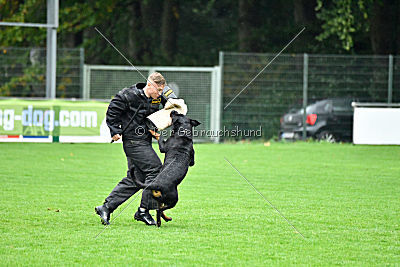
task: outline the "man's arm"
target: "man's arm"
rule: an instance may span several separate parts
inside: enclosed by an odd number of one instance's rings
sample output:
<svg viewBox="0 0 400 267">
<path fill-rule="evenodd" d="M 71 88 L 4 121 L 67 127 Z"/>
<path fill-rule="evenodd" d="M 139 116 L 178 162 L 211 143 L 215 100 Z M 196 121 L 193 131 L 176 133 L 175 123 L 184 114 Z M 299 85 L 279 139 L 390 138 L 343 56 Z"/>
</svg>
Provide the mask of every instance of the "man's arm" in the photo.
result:
<svg viewBox="0 0 400 267">
<path fill-rule="evenodd" d="M 177 97 L 173 91 L 169 86 L 165 86 L 161 95 L 161 103 L 163 106 L 164 107 L 168 100 L 166 100 L 172 98 L 177 98 Z"/>
<path fill-rule="evenodd" d="M 113 137 L 122 133 L 121 122 L 122 124 L 121 118 L 122 114 L 127 111 L 128 107 L 124 96 L 120 93 L 118 93 L 111 101 L 108 107 L 108 109 L 106 115 L 106 122 L 108 127 L 109 127 L 112 138 Z"/>
</svg>

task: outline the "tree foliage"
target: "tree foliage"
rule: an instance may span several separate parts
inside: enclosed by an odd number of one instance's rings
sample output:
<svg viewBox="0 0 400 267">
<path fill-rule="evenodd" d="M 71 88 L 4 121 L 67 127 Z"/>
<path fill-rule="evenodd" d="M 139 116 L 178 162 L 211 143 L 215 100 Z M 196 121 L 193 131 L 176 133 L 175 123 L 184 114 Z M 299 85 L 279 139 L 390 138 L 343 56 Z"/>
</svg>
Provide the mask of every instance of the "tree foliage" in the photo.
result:
<svg viewBox="0 0 400 267">
<path fill-rule="evenodd" d="M 356 53 L 359 52 L 359 44 L 363 42 L 362 38 L 370 40 L 368 52 L 375 54 L 387 54 L 391 53 L 395 54 L 399 53 L 400 45 L 399 39 L 400 29 L 398 26 L 400 20 L 398 15 L 400 11 L 400 1 L 394 0 L 341 0 L 329 1 L 317 0 L 316 15 L 319 20 L 322 21 L 321 32 L 316 38 L 319 41 L 323 42 L 331 39 L 338 49 L 342 49 Z"/>
<path fill-rule="evenodd" d="M 322 0 L 318 0 L 318 5 L 315 10 L 321 12 L 317 14 L 317 18 L 323 21 L 322 28 L 324 30 L 321 34 L 317 36 L 317 40 L 322 41 L 333 35 L 335 35 L 341 42 L 341 46 L 346 50 L 350 50 L 353 46 L 353 41 L 352 34 L 361 27 L 362 23 L 360 21 L 356 21 L 352 7 L 352 2 L 355 1 L 347 0 L 338 0 L 333 2 L 331 8 L 323 8 Z M 363 2 L 362 0 L 357 1 L 359 4 Z"/>
<path fill-rule="evenodd" d="M 191 1 L 175 0 L 60 0 L 58 39 L 58 47 L 85 47 L 85 62 L 93 64 L 127 64 L 114 50 L 93 28 L 96 27 L 103 33 L 125 54 L 136 64 L 145 65 L 213 65 L 218 63 L 218 51 L 277 52 L 305 25 L 307 30 L 284 52 L 333 53 L 348 53 L 357 54 L 388 53 L 397 54 L 400 46 L 399 20 L 396 16 L 400 10 L 400 1 L 392 0 L 299 0 L 261 1 L 195 0 Z M 5 21 L 46 23 L 46 0 L 0 0 L 0 20 Z M 0 27 L 0 46 L 46 47 L 46 29 L 15 27 Z M 381 14 L 388 14 L 388 20 Z M 378 31 L 376 26 L 383 30 Z"/>
</svg>

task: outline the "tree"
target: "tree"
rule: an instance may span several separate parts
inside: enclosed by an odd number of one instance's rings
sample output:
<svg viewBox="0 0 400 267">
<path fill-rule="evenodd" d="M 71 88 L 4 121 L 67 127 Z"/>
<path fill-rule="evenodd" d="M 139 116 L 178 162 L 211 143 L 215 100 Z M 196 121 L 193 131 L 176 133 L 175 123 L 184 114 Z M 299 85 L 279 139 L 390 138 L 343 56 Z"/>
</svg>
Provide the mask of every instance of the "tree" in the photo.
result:
<svg viewBox="0 0 400 267">
<path fill-rule="evenodd" d="M 253 14 L 252 16 L 254 6 L 254 2 L 253 1 L 243 0 L 239 0 L 238 3 L 238 38 L 239 48 L 238 46 L 239 51 L 247 52 L 249 51 L 253 51 L 252 46 L 251 34 L 252 24 L 252 20 Z"/>
<path fill-rule="evenodd" d="M 381 1 L 374 1 L 370 10 L 369 20 L 370 30 L 369 34 L 372 48 L 374 54 L 397 54 L 400 49 L 399 44 L 400 36 L 400 26 L 399 28 L 400 20 L 400 2 L 396 0 L 383 0 Z"/>
<path fill-rule="evenodd" d="M 317 18 L 323 22 L 322 27 L 323 32 L 315 38 L 320 41 L 325 41 L 333 37 L 339 39 L 341 48 L 347 51 L 354 51 L 357 42 L 362 42 L 362 38 L 370 38 L 370 51 L 375 54 L 394 54 L 399 52 L 398 41 L 399 40 L 400 28 L 398 27 L 400 20 L 398 15 L 400 10 L 400 1 L 394 0 L 360 0 L 356 1 L 348 0 L 343 0 L 327 1 L 317 0 L 318 4 L 316 8 L 317 14 Z"/>
<path fill-rule="evenodd" d="M 164 56 L 168 60 L 173 60 L 175 56 L 176 51 L 178 50 L 177 46 L 178 30 L 179 16 L 180 18 L 179 9 L 179 4 L 178 0 L 164 0 L 163 9 L 162 19 L 161 34 L 161 50 Z"/>
</svg>

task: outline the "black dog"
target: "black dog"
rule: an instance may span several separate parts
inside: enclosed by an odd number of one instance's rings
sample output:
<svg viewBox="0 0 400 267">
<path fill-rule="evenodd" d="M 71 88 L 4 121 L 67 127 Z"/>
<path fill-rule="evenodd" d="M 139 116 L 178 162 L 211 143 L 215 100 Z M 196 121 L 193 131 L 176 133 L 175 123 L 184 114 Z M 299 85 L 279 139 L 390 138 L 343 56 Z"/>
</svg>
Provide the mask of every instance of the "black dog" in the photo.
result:
<svg viewBox="0 0 400 267">
<path fill-rule="evenodd" d="M 173 129 L 171 135 L 166 142 L 163 139 L 161 135 L 158 141 L 160 152 L 162 153 L 166 153 L 163 166 L 159 174 L 151 184 L 145 184 L 135 178 L 136 185 L 141 188 L 146 188 L 152 190 L 153 196 L 161 206 L 157 211 L 157 224 L 159 228 L 161 225 L 161 217 L 166 221 L 172 220 L 164 214 L 165 210 L 173 208 L 178 203 L 178 192 L 177 187 L 185 177 L 189 167 L 194 165 L 194 155 L 192 131 L 192 127 L 195 127 L 201 124 L 197 120 L 193 120 L 173 110 L 170 115 L 172 119 L 172 125 Z"/>
</svg>

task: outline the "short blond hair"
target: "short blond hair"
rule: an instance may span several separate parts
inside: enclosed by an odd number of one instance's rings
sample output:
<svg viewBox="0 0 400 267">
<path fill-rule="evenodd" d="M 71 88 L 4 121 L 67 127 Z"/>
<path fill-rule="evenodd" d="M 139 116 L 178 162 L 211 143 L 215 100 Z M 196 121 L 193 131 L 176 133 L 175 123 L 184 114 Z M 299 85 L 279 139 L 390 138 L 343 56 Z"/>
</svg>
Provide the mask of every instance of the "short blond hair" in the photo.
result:
<svg viewBox="0 0 400 267">
<path fill-rule="evenodd" d="M 153 72 L 155 73 L 150 74 L 148 78 L 148 80 L 151 82 L 152 81 L 158 85 L 164 85 L 166 82 L 165 77 L 164 79 L 163 75 L 158 72 Z"/>
</svg>

